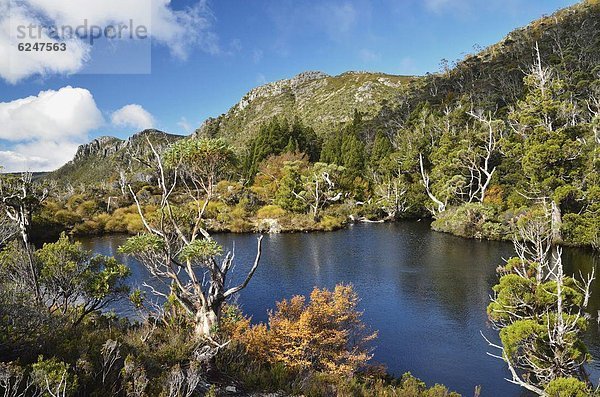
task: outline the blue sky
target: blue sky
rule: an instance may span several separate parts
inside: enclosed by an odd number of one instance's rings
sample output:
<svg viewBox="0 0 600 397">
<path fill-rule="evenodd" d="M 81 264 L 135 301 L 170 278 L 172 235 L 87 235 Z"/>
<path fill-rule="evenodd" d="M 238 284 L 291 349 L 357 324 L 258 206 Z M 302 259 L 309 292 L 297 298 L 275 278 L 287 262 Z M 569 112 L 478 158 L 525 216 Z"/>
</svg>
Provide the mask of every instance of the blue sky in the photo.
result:
<svg viewBox="0 0 600 397">
<path fill-rule="evenodd" d="M 76 74 L 78 66 L 55 66 L 32 70 L 17 78 L 5 77 L 0 65 L 0 159 L 10 171 L 28 167 L 35 170 L 55 168 L 71 156 L 77 145 L 100 135 L 127 137 L 143 126 L 151 126 L 170 132 L 182 134 L 189 133 L 208 117 L 223 113 L 253 87 L 268 82 L 290 77 L 305 70 L 319 70 L 333 75 L 350 70 L 364 70 L 413 75 L 437 71 L 441 59 L 455 60 L 474 50 L 474 45 L 486 46 L 498 41 L 513 29 L 575 2 L 560 0 L 339 0 L 308 1 L 174 0 L 162 11 L 181 19 L 181 30 L 167 22 L 153 33 L 151 73 L 142 75 L 92 74 Z M 41 10 L 45 0 L 21 0 Z M 9 110 L 16 106 L 23 110 L 20 120 L 13 117 Z M 43 124 L 50 125 L 55 131 L 46 137 Z M 132 62 L 125 53 L 113 62 Z M 55 121 L 53 112 L 64 112 L 71 113 Z M 53 8 L 74 0 L 54 0 Z M 43 113 L 36 125 L 30 127 L 30 120 Z M 53 16 L 47 9 L 43 9 L 46 17 Z M 3 134 L 1 125 L 9 125 Z"/>
</svg>

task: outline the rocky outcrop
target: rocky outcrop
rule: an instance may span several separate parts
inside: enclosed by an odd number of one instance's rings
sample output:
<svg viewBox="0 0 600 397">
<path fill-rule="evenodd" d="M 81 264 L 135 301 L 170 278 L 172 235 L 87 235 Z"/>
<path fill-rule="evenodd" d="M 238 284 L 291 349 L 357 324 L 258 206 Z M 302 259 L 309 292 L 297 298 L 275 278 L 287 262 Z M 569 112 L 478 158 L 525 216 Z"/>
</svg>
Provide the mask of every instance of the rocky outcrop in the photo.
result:
<svg viewBox="0 0 600 397">
<path fill-rule="evenodd" d="M 148 150 L 146 136 L 156 145 L 163 146 L 183 137 L 182 136 L 170 134 L 154 129 L 149 129 L 138 132 L 125 140 L 109 136 L 104 136 L 97 138 L 86 144 L 80 145 L 72 162 L 78 162 L 83 161 L 90 157 L 107 158 L 118 154 L 124 152 L 124 149 L 131 154 L 139 154 Z"/>
<path fill-rule="evenodd" d="M 139 132 L 124 140 L 115 137 L 103 136 L 95 139 L 90 142 L 79 147 L 74 158 L 62 167 L 51 173 L 46 177 L 71 184 L 77 184 L 92 185 L 100 183 L 113 182 L 118 179 L 121 172 L 125 172 L 130 181 L 148 180 L 149 176 L 147 168 L 135 159 L 151 157 L 152 153 L 148 143 L 148 139 L 157 151 L 161 151 L 174 141 L 184 138 L 182 136 L 170 134 L 154 129 L 148 129 Z"/>
<path fill-rule="evenodd" d="M 123 148 L 125 141 L 114 137 L 106 136 L 97 138 L 86 144 L 80 145 L 76 153 L 73 161 L 76 162 L 81 161 L 91 156 L 105 158 L 113 155 Z"/>
</svg>

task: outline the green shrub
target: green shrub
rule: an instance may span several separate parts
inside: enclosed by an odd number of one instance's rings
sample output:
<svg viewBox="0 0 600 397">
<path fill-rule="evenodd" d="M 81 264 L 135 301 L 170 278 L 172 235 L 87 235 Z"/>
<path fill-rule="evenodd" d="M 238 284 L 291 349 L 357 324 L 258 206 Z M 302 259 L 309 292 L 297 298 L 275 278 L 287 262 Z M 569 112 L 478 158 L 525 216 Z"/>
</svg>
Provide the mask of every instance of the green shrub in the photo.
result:
<svg viewBox="0 0 600 397">
<path fill-rule="evenodd" d="M 67 227 L 71 227 L 80 222 L 81 222 L 81 217 L 77 214 L 68 210 L 58 210 L 54 215 L 55 221 Z"/>
<path fill-rule="evenodd" d="M 600 214 L 594 214 L 590 212 L 586 212 L 582 214 L 569 213 L 563 216 L 561 228 L 563 239 L 567 244 L 576 245 L 590 245 L 597 249 L 600 249 Z"/>
<path fill-rule="evenodd" d="M 227 212 L 229 207 L 225 203 L 221 202 L 213 201 L 211 201 L 207 204 L 204 216 L 208 219 L 217 219 L 220 213 L 225 213 Z"/>
<path fill-rule="evenodd" d="M 87 200 L 78 205 L 78 206 L 75 211 L 80 217 L 84 218 L 88 218 L 92 216 L 98 210 L 98 206 L 96 202 L 92 200 Z"/>
<path fill-rule="evenodd" d="M 77 224 L 72 231 L 75 235 L 95 235 L 103 233 L 103 226 L 99 222 L 92 220 L 88 220 L 81 223 Z"/>
</svg>

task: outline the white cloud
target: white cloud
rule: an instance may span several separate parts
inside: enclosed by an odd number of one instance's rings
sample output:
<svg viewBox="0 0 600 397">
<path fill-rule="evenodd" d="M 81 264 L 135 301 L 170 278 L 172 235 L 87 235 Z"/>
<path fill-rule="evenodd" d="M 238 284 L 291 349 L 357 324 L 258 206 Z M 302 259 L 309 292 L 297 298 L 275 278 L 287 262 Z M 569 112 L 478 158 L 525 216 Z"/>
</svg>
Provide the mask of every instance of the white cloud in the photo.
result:
<svg viewBox="0 0 600 397">
<path fill-rule="evenodd" d="M 252 59 L 254 64 L 259 64 L 262 59 L 264 54 L 262 50 L 260 49 L 254 49 L 252 53 Z"/>
<path fill-rule="evenodd" d="M 79 145 L 85 142 L 57 141 L 33 141 L 33 142 L 16 145 L 12 150 L 0 151 L 0 163 L 4 168 L 3 170 L 9 172 L 34 171 L 51 171 L 57 169 L 68 161 L 72 159 Z"/>
<path fill-rule="evenodd" d="M 56 42 L 44 34 L 42 38 L 30 39 L 16 39 L 16 26 L 43 25 L 67 26 L 76 27 L 87 21 L 88 26 L 95 25 L 102 27 L 119 24 L 128 25 L 131 20 L 135 26 L 145 26 L 149 34 L 156 42 L 168 46 L 174 56 L 185 60 L 191 49 L 196 48 L 211 54 L 221 54 L 217 35 L 212 31 L 214 18 L 206 0 L 197 0 L 195 4 L 182 10 L 174 10 L 171 6 L 171 0 L 104 0 L 100 1 L 46 0 L 21 0 L 17 2 L 9 0 L 0 0 L 0 77 L 11 83 L 15 83 L 22 79 L 32 75 L 61 74 L 75 73 L 81 69 L 89 59 L 91 47 L 78 38 L 68 40 L 66 52 L 17 52 L 17 42 L 31 41 Z"/>
<path fill-rule="evenodd" d="M 322 3 L 318 8 L 318 10 L 320 21 L 328 32 L 334 36 L 345 34 L 354 28 L 358 20 L 358 13 L 354 6 L 350 3 L 336 4 L 338 3 Z"/>
<path fill-rule="evenodd" d="M 37 95 L 0 103 L 0 164 L 8 171 L 22 171 L 27 170 L 38 171 L 55 169 L 71 159 L 75 153 L 78 145 L 87 142 L 89 132 L 103 124 L 103 117 L 95 102 L 91 93 L 85 89 L 68 86 L 57 90 L 42 91 Z"/>
<path fill-rule="evenodd" d="M 155 122 L 153 116 L 141 106 L 137 104 L 129 104 L 112 113 L 111 118 L 112 123 L 117 126 L 123 126 L 136 128 L 142 130 L 152 128 Z"/>
<path fill-rule="evenodd" d="M 359 56 L 362 61 L 366 63 L 370 63 L 378 61 L 381 59 L 381 55 L 378 53 L 369 49 L 361 49 L 359 52 Z"/>
<path fill-rule="evenodd" d="M 17 26 L 40 25 L 40 20 L 34 17 L 23 7 L 12 3 L 9 11 L 9 0 L 0 0 L 0 77 L 13 84 L 26 77 L 32 75 L 65 74 L 77 72 L 88 58 L 90 46 L 76 39 L 66 40 L 66 52 L 44 51 L 32 51 L 28 52 L 18 51 L 18 43 L 14 40 L 16 32 L 12 30 Z M 38 41 L 53 43 L 59 43 L 43 32 L 42 37 L 36 40 L 26 39 L 18 41 L 24 43 L 31 43 Z"/>
<path fill-rule="evenodd" d="M 0 102 L 0 139 L 16 142 L 35 139 L 57 140 L 66 138 L 73 139 L 85 137 L 88 131 L 101 125 L 103 119 L 91 93 L 85 89 L 68 86 L 62 88 L 57 91 L 51 90 L 41 92 L 36 96 L 32 96 L 8 102 Z"/>
<path fill-rule="evenodd" d="M 192 127 L 190 123 L 188 121 L 186 117 L 181 117 L 181 118 L 177 123 L 178 126 L 183 130 L 185 134 L 190 134 L 192 131 Z"/>
<path fill-rule="evenodd" d="M 195 5 L 184 10 L 173 11 L 169 6 L 170 0 L 152 0 L 152 35 L 160 42 L 168 46 L 173 54 L 179 58 L 186 59 L 191 48 L 196 46 L 205 52 L 214 55 L 221 53 L 217 36 L 212 29 L 214 18 L 206 0 L 198 0 Z M 110 0 L 119 3 L 123 1 L 141 1 L 139 0 Z M 53 5 L 56 0 L 42 0 Z M 72 0 L 60 0 L 70 4 Z"/>
</svg>

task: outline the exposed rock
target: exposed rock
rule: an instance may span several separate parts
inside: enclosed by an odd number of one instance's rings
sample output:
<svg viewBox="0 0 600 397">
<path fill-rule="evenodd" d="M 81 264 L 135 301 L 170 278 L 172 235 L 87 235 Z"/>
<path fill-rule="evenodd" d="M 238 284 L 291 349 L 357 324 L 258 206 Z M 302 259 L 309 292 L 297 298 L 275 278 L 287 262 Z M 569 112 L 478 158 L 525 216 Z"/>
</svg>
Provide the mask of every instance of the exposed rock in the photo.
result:
<svg viewBox="0 0 600 397">
<path fill-rule="evenodd" d="M 278 220 L 273 218 L 266 218 L 261 220 L 258 226 L 258 229 L 263 232 L 265 232 L 271 234 L 276 234 L 281 232 L 281 226 Z"/>
<path fill-rule="evenodd" d="M 147 181 L 150 177 L 146 168 L 134 159 L 148 157 L 152 154 L 148 141 L 149 139 L 156 150 L 160 151 L 176 140 L 183 138 L 182 136 L 170 134 L 154 129 L 148 129 L 139 132 L 124 140 L 115 137 L 105 136 L 97 138 L 86 144 L 79 146 L 74 159 L 69 162 L 59 169 L 49 174 L 49 178 L 60 180 L 72 184 L 76 183 L 91 184 L 113 182 L 117 179 L 120 172 L 125 171 L 128 175 L 128 181 Z"/>
<path fill-rule="evenodd" d="M 114 154 L 122 148 L 125 142 L 123 140 L 113 137 L 107 136 L 103 136 L 93 140 L 89 143 L 82 145 L 80 145 L 75 156 L 73 161 L 79 161 L 84 159 L 89 156 L 96 156 L 104 158 Z"/>
</svg>

